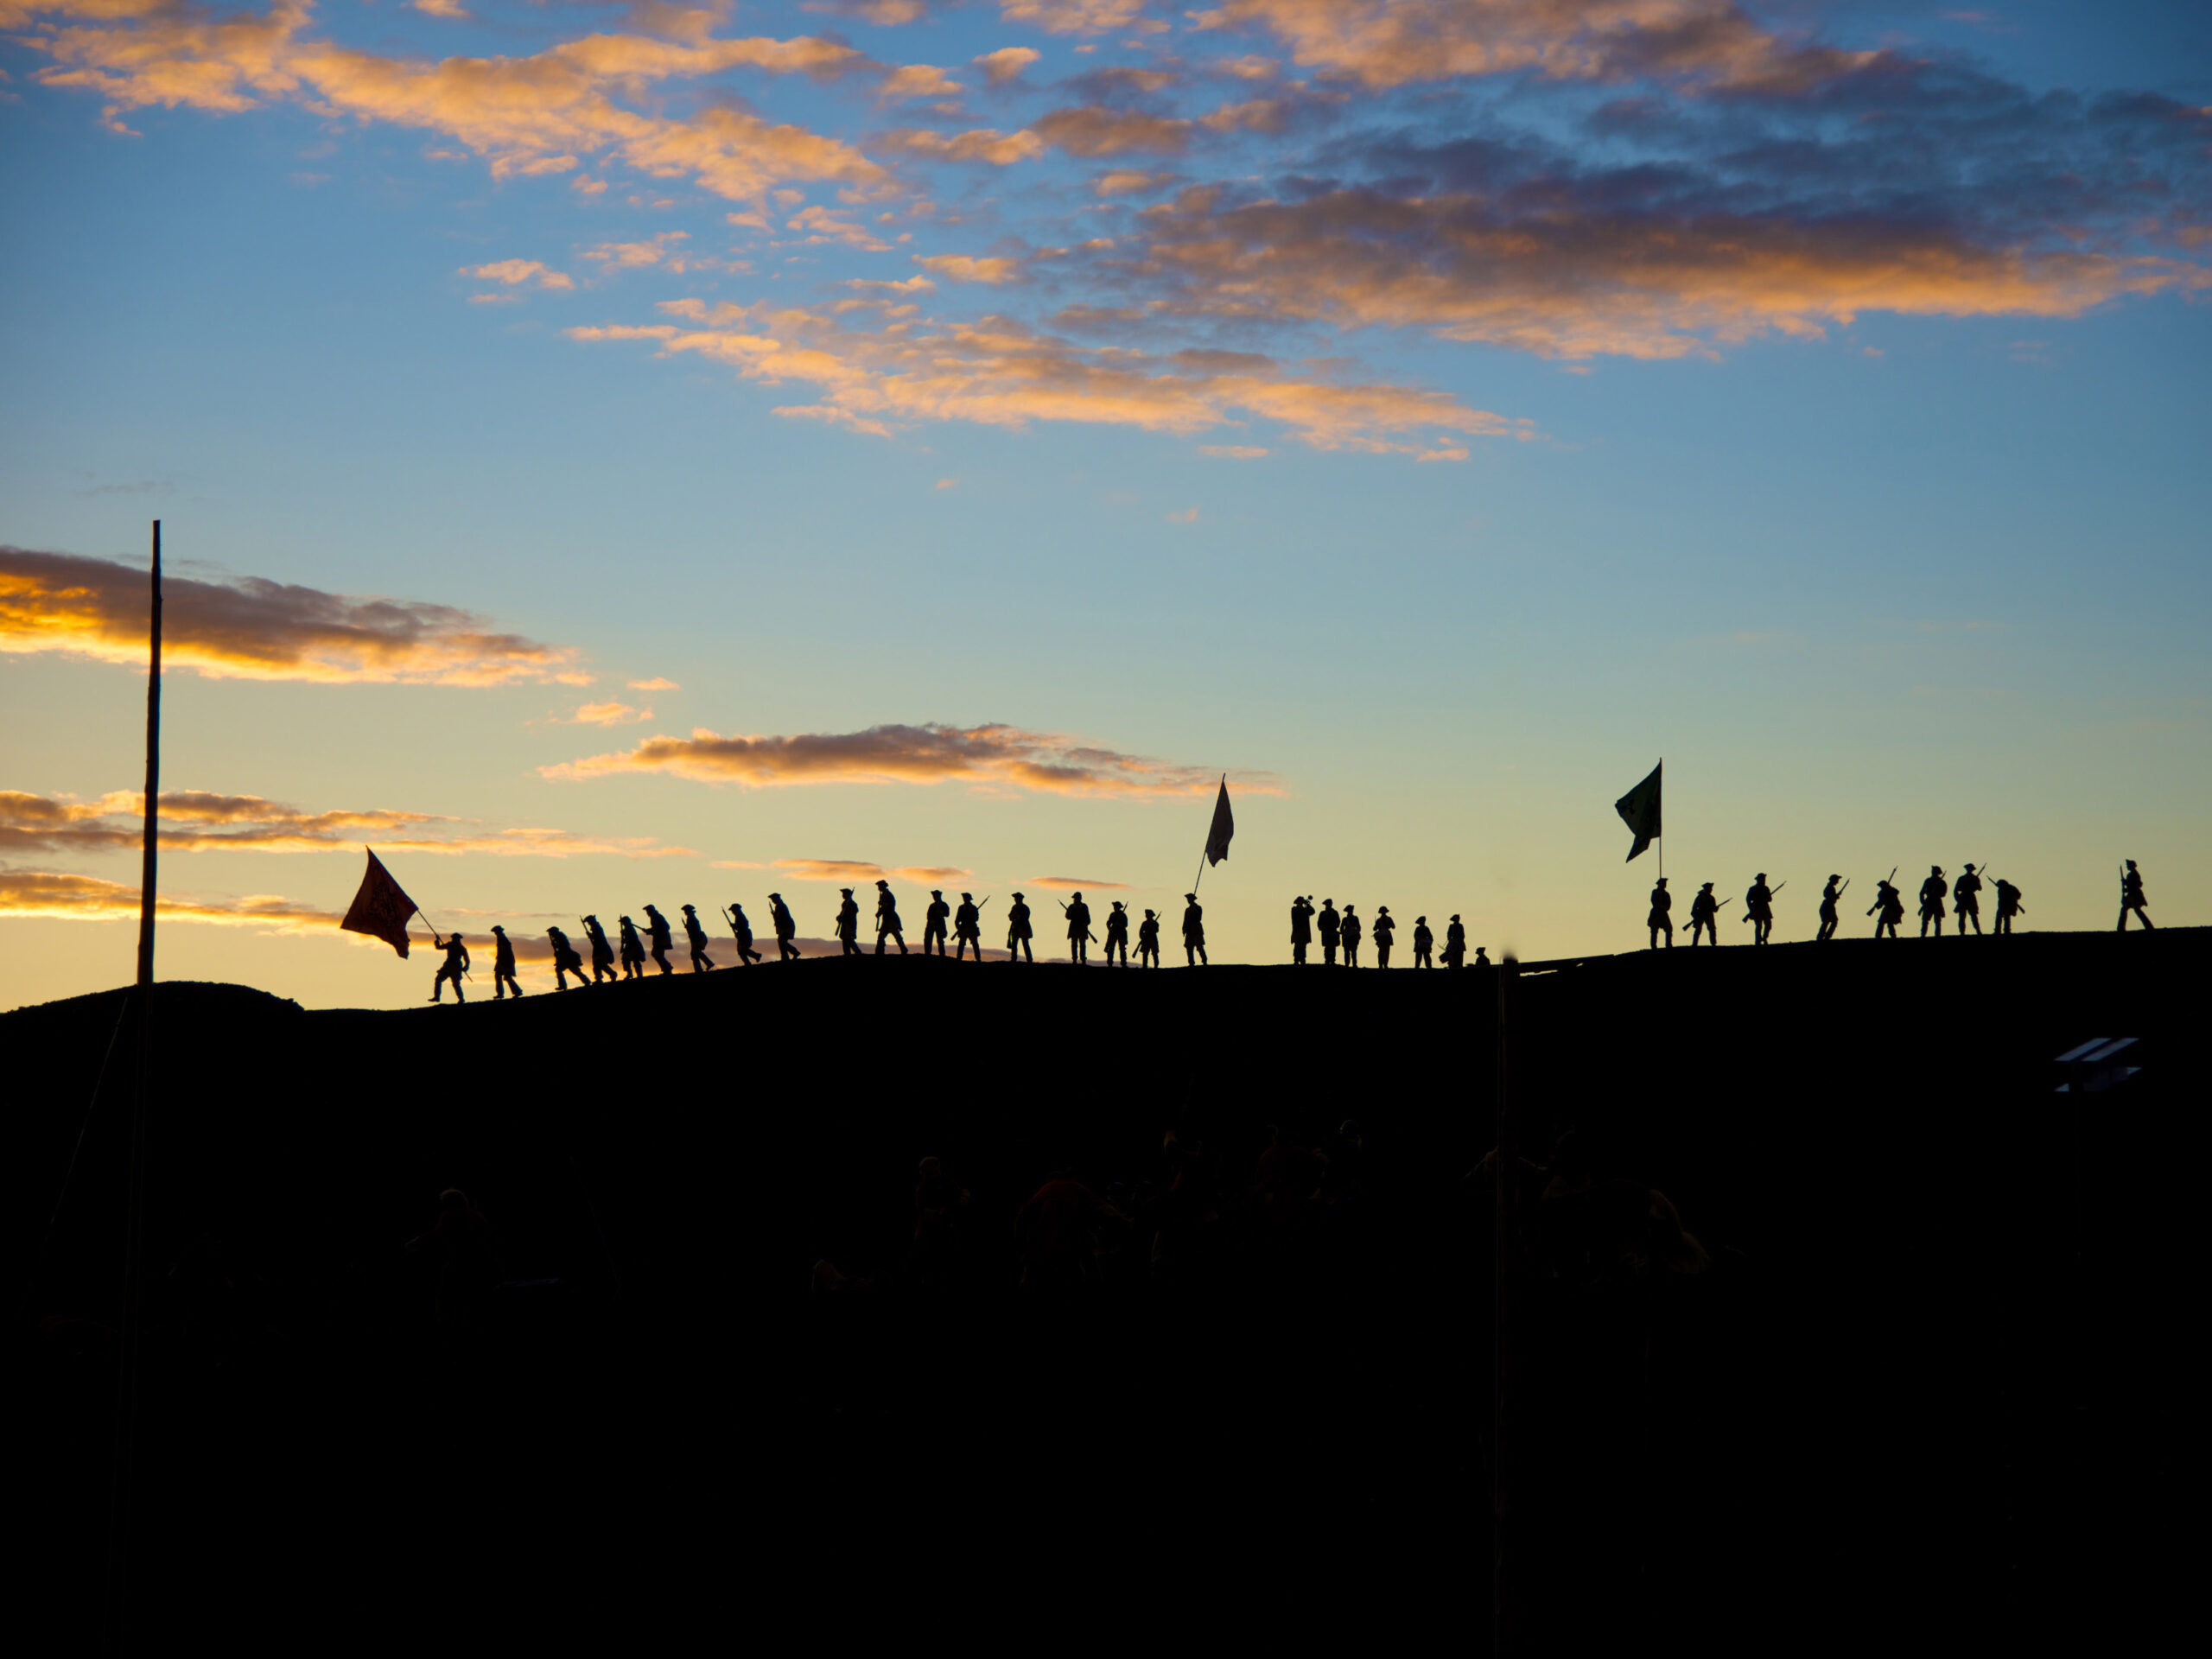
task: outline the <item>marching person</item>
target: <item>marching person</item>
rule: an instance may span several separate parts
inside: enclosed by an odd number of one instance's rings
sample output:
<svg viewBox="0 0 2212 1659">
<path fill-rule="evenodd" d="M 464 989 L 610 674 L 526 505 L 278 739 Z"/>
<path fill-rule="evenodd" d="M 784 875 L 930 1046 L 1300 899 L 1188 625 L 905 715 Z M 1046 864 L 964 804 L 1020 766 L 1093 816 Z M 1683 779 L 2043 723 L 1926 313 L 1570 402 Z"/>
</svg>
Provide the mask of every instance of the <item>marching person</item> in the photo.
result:
<svg viewBox="0 0 2212 1659">
<path fill-rule="evenodd" d="M 1465 964 L 1467 945 L 1466 931 L 1459 913 L 1453 913 L 1449 918 L 1444 957 L 1447 969 L 1459 969 Z"/>
<path fill-rule="evenodd" d="M 1941 938 L 1945 913 L 1944 900 L 1950 890 L 1941 867 L 1932 865 L 1929 877 L 1924 880 L 1919 892 L 1920 938 L 1926 938 L 1932 921 L 1936 938 Z"/>
<path fill-rule="evenodd" d="M 1998 878 L 1994 885 L 1997 899 L 1997 908 L 1993 925 L 1993 934 L 2000 936 L 2010 936 L 2013 931 L 2013 918 L 2025 908 L 2021 903 L 2022 891 L 2005 878 Z"/>
<path fill-rule="evenodd" d="M 1334 965 L 1340 937 L 1341 918 L 1331 899 L 1324 900 L 1315 921 L 1324 954 L 1324 965 Z"/>
<path fill-rule="evenodd" d="M 1312 938 L 1312 918 L 1313 912 L 1308 896 L 1294 897 L 1290 913 L 1291 939 L 1294 965 L 1306 965 L 1306 951 Z"/>
<path fill-rule="evenodd" d="M 1074 892 L 1064 910 L 1071 963 L 1076 965 L 1087 965 L 1087 944 L 1092 938 L 1090 926 L 1090 913 L 1079 892 Z"/>
<path fill-rule="evenodd" d="M 1357 956 L 1363 933 L 1363 925 L 1356 914 L 1355 908 L 1349 901 L 1342 911 L 1340 923 L 1340 938 L 1345 967 L 1357 968 Z"/>
<path fill-rule="evenodd" d="M 969 893 L 962 892 L 960 904 L 954 916 L 954 928 L 956 941 L 956 961 L 964 959 L 969 949 L 973 948 L 975 959 L 980 963 L 982 959 L 980 941 L 980 923 L 979 912 Z"/>
<path fill-rule="evenodd" d="M 762 961 L 760 955 L 753 950 L 753 931 L 740 903 L 733 902 L 727 913 L 736 940 L 741 965 L 751 965 Z"/>
<path fill-rule="evenodd" d="M 1690 911 L 1692 927 L 1691 948 L 1696 948 L 1702 932 L 1709 944 L 1718 947 L 1717 915 L 1719 906 L 1713 893 L 1713 883 L 1708 881 L 1701 885 L 1700 892 L 1693 898 Z"/>
<path fill-rule="evenodd" d="M 1754 925 L 1754 945 L 1764 945 L 1770 939 L 1773 918 L 1771 907 L 1772 892 L 1766 885 L 1766 872 L 1757 873 L 1753 884 L 1745 893 L 1746 913 L 1743 919 Z"/>
<path fill-rule="evenodd" d="M 614 971 L 615 952 L 595 914 L 581 918 L 592 950 L 592 983 L 595 986 L 603 980 L 613 982 L 618 977 Z"/>
<path fill-rule="evenodd" d="M 1138 931 L 1139 965 L 1141 969 L 1147 966 L 1156 969 L 1160 967 L 1160 923 L 1154 911 L 1147 909 Z"/>
<path fill-rule="evenodd" d="M 712 969 L 715 965 L 709 956 L 709 938 L 697 918 L 695 906 L 687 903 L 681 906 L 690 957 L 695 973 Z"/>
<path fill-rule="evenodd" d="M 940 957 L 944 955 L 948 921 L 951 908 L 944 902 L 942 890 L 931 890 L 931 902 L 925 911 L 923 952 L 925 957 L 932 953 L 932 942 L 935 947 L 934 954 Z"/>
<path fill-rule="evenodd" d="M 1878 912 L 1875 936 L 1878 939 L 1885 936 L 1893 938 L 1898 938 L 1897 928 L 1903 918 L 1904 910 L 1901 891 L 1887 878 L 1878 880 L 1877 899 L 1867 913 L 1873 916 Z"/>
<path fill-rule="evenodd" d="M 1378 906 L 1372 930 L 1378 969 L 1387 969 L 1390 951 L 1395 938 L 1395 924 L 1392 920 L 1387 906 Z"/>
<path fill-rule="evenodd" d="M 1007 945 L 1010 963 L 1026 958 L 1033 963 L 1031 913 L 1021 892 L 1014 892 L 1009 909 Z"/>
<path fill-rule="evenodd" d="M 1104 945 L 1104 959 L 1109 965 L 1116 964 L 1117 950 L 1120 966 L 1128 966 L 1129 918 L 1123 901 L 1112 901 L 1110 912 L 1106 920 L 1107 930 Z"/>
<path fill-rule="evenodd" d="M 1668 948 L 1671 948 L 1674 930 L 1670 917 L 1672 900 L 1671 895 L 1667 890 L 1666 877 L 1658 877 L 1650 895 L 1647 922 L 1649 938 L 1648 948 L 1657 948 L 1661 931 L 1664 932 Z"/>
<path fill-rule="evenodd" d="M 2126 932 L 2131 912 L 2146 931 L 2154 930 L 2147 914 L 2144 882 L 2135 860 L 2126 860 L 2126 869 L 2122 880 L 2122 900 L 2117 931 Z"/>
<path fill-rule="evenodd" d="M 1207 958 L 1203 918 L 1204 912 L 1193 892 L 1186 895 L 1186 907 L 1182 918 L 1182 937 L 1186 953 L 1186 966 L 1210 964 Z"/>
<path fill-rule="evenodd" d="M 673 948 L 672 930 L 666 918 L 650 903 L 643 906 L 648 921 L 652 957 L 663 976 L 672 974 L 674 969 L 667 953 Z"/>
<path fill-rule="evenodd" d="M 623 979 L 642 978 L 646 953 L 645 945 L 632 918 L 625 914 L 617 919 Z"/>
<path fill-rule="evenodd" d="M 494 966 L 495 1001 L 504 999 L 510 988 L 518 999 L 524 995 L 516 978 L 516 959 L 514 949 L 503 926 L 495 925 L 492 930 L 495 941 L 495 962 Z"/>
<path fill-rule="evenodd" d="M 861 951 L 857 943 L 858 908 L 853 896 L 854 889 L 841 889 L 842 899 L 835 923 L 836 936 L 841 945 L 841 956 L 850 957 L 861 955 Z"/>
<path fill-rule="evenodd" d="M 1978 895 L 1984 883 L 1973 862 L 1963 865 L 1961 876 L 1952 886 L 1955 932 L 1963 937 L 1970 920 L 1976 936 L 1982 935 Z"/>
<path fill-rule="evenodd" d="M 903 938 L 903 931 L 895 898 L 887 880 L 879 879 L 875 884 L 878 890 L 875 918 L 877 932 L 874 955 L 884 955 L 887 938 L 896 941 L 901 955 L 909 953 Z"/>
<path fill-rule="evenodd" d="M 770 893 L 772 925 L 779 955 L 779 961 L 788 961 L 798 959 L 802 954 L 795 944 L 796 922 L 780 893 Z"/>
<path fill-rule="evenodd" d="M 1839 924 L 1838 905 L 1841 893 L 1839 874 L 1832 873 L 1823 889 L 1819 909 L 1820 925 L 1815 942 L 1823 942 L 1833 938 Z"/>
<path fill-rule="evenodd" d="M 444 960 L 435 978 L 432 1002 L 441 1001 L 443 985 L 449 981 L 454 988 L 457 1005 L 465 1001 L 462 978 L 470 967 L 470 958 L 461 935 L 457 931 L 442 941 L 433 930 L 433 944 L 444 951 Z"/>
<path fill-rule="evenodd" d="M 556 976 L 556 990 L 565 990 L 565 977 L 573 971 L 579 979 L 580 986 L 588 986 L 593 982 L 587 976 L 582 957 L 576 952 L 564 931 L 557 927 L 548 927 L 548 940 L 552 950 Z"/>
<path fill-rule="evenodd" d="M 1416 969 L 1433 968 L 1432 956 L 1433 935 L 1423 915 L 1416 918 L 1412 940 L 1414 954 L 1414 964 Z"/>
</svg>

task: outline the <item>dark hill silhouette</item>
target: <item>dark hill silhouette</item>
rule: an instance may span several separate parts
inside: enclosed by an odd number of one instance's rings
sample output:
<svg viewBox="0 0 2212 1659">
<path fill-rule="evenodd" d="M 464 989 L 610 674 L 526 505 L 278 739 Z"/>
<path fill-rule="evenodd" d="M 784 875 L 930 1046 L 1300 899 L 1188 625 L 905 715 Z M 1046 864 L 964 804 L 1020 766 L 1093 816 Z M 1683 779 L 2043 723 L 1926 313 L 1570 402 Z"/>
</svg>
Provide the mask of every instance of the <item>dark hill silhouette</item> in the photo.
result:
<svg viewBox="0 0 2212 1659">
<path fill-rule="evenodd" d="M 158 987 L 142 1601 L 173 1630 L 312 1630 L 467 1599 L 512 1623 L 638 1618 L 638 1575 L 677 1577 L 653 1605 L 702 1611 L 741 1554 L 753 1606 L 819 1607 L 865 1584 L 852 1629 L 905 1630 L 914 1595 L 997 1596 L 1004 1611 L 1051 1585 L 1095 1610 L 1159 1574 L 1271 1631 L 1347 1615 L 1378 1637 L 1437 1624 L 1478 1633 L 1488 1597 L 1489 1185 L 1465 1179 L 1493 1138 L 1496 976 L 1227 967 L 1167 974 L 979 969 L 914 954 L 673 977 L 457 1007 L 312 1012 L 238 986 Z M 2186 1177 L 2159 1149 L 2177 1103 L 2205 1098 L 2203 929 L 1787 946 L 1531 963 L 1520 988 L 1523 1150 L 1588 1180 L 1587 1198 L 1530 1205 L 1547 1279 L 1529 1325 L 1545 1398 L 1527 1421 L 1522 1573 L 1530 1629 L 1567 1609 L 1585 1636 L 1694 1628 L 1710 1649 L 1751 1649 L 1811 1605 L 1878 1626 L 1931 1606 L 2025 1634 L 2073 1618 L 2083 1577 L 2065 1571 L 2112 1438 L 2157 1430 L 2141 1345 L 2182 1222 L 2156 1201 Z M 38 1423 L 26 1505 L 52 1517 L 26 1564 L 58 1606 L 97 1601 L 121 1211 L 124 1060 L 111 1069 L 40 1272 L 35 1262 L 124 992 L 0 1015 L 17 1351 Z M 1095 1281 L 1052 1297 L 1016 1293 L 1015 1212 L 1056 1172 L 1131 1214 L 1164 1181 L 1166 1131 L 1204 1153 L 1224 1225 L 1156 1282 L 1140 1228 L 1103 1224 Z M 438 1325 L 424 1266 L 400 1248 L 430 1228 L 449 1186 L 491 1221 L 510 1282 L 474 1330 Z M 1607 1204 L 1660 1190 L 1712 1264 L 1625 1295 L 1588 1253 Z M 2057 1096 L 2054 1057 L 2094 1036 L 2137 1036 L 2139 1074 L 2106 1094 Z M 962 1238 L 917 1268 L 915 1171 L 931 1156 L 968 1194 Z"/>
</svg>

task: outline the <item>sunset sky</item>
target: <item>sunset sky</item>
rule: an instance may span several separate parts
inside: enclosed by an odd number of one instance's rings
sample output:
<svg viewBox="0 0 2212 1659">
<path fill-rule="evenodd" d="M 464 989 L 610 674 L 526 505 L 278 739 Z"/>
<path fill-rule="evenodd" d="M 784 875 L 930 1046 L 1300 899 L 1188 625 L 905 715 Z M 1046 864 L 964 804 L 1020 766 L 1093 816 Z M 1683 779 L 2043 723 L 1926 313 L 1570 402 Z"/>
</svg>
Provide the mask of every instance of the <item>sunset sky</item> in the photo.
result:
<svg viewBox="0 0 2212 1659">
<path fill-rule="evenodd" d="M 1127 0 L 825 0 L 762 6 L 296 0 L 232 10 L 156 0 L 0 1 L 0 1008 L 124 983 L 133 970 L 148 521 L 163 519 L 170 583 L 162 976 L 242 981 L 317 1006 L 418 1002 L 433 966 L 336 931 L 371 843 L 434 920 L 474 935 L 742 899 L 762 931 L 777 888 L 810 936 L 830 931 L 836 861 L 892 872 L 914 938 L 929 886 L 1029 894 L 1047 936 L 1057 882 L 1178 916 L 1225 772 L 1238 838 L 1203 888 L 1216 960 L 1282 961 L 1294 893 L 1470 923 L 1472 939 L 1533 958 L 1638 946 L 1654 856 L 1632 862 L 1611 801 L 1666 758 L 1666 868 L 1678 892 L 1783 880 L 1777 938 L 1807 938 L 1821 878 L 1849 874 L 1848 937 L 1880 875 L 1983 861 L 2024 888 L 2032 928 L 2111 927 L 2121 858 L 2140 859 L 2161 925 L 2212 916 L 2212 10 L 2200 4 L 1727 4 L 1719 0 L 1243 0 L 1191 11 Z"/>
</svg>

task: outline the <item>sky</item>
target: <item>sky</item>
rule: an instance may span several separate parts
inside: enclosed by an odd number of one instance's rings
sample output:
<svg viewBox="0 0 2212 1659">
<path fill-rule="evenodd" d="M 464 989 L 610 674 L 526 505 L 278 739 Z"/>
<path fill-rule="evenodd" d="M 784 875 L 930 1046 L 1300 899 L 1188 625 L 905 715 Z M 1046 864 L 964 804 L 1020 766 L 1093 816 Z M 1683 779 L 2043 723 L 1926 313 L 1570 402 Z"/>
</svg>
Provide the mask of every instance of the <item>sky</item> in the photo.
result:
<svg viewBox="0 0 2212 1659">
<path fill-rule="evenodd" d="M 2212 13 L 2196 4 L 1728 4 L 1720 0 L 1243 0 L 1190 11 L 1128 0 L 827 0 L 768 6 L 299 0 L 232 10 L 158 0 L 0 0 L 0 1008 L 124 983 L 134 969 L 149 522 L 162 519 L 168 577 L 160 973 L 253 984 L 312 1006 L 402 1006 L 427 997 L 432 963 L 337 930 L 372 844 L 436 925 L 512 932 L 541 990 L 543 929 L 575 918 L 789 899 L 804 935 L 829 934 L 839 887 L 891 879 L 915 936 L 929 887 L 1029 896 L 1044 938 L 1068 888 L 1179 918 L 1224 775 L 1237 838 L 1200 887 L 1215 961 L 1285 961 L 1294 895 L 1468 924 L 1471 940 L 1533 960 L 1637 947 L 1660 855 L 1678 893 L 1779 881 L 1777 938 L 1808 937 L 1822 878 L 1847 874 L 1847 935 L 1880 876 L 1978 862 L 2023 888 L 2030 928 L 2112 926 L 2120 860 L 2139 859 L 2162 925 L 2211 911 Z M 1634 863 L 1612 802 L 1664 758 L 1666 837 Z"/>
</svg>

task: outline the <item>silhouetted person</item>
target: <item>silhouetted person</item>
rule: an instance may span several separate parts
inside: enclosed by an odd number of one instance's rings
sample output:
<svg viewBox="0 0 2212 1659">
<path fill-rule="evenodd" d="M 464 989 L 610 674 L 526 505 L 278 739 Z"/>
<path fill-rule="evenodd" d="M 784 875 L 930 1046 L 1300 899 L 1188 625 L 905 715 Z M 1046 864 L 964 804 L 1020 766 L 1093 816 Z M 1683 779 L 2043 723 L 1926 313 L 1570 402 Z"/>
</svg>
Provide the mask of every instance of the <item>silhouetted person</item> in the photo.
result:
<svg viewBox="0 0 2212 1659">
<path fill-rule="evenodd" d="M 524 994 L 516 978 L 516 958 L 513 946 L 503 926 L 494 925 L 492 930 L 495 941 L 495 961 L 494 964 L 495 1001 L 503 999 L 510 988 L 518 999 Z"/>
<path fill-rule="evenodd" d="M 645 945 L 632 918 L 626 915 L 618 918 L 618 930 L 623 979 L 642 978 L 645 953 Z"/>
<path fill-rule="evenodd" d="M 1395 925 L 1390 917 L 1388 906 L 1378 906 L 1371 931 L 1379 969 L 1387 969 L 1391 947 L 1394 943 Z"/>
<path fill-rule="evenodd" d="M 442 1322 L 473 1325 L 480 1320 L 505 1276 L 495 1234 L 487 1220 L 474 1208 L 464 1192 L 449 1188 L 441 1193 L 438 1223 L 404 1246 L 407 1255 L 427 1260 L 435 1274 L 436 1316 Z"/>
<path fill-rule="evenodd" d="M 956 960 L 963 960 L 972 946 L 976 962 L 982 962 L 982 949 L 980 942 L 980 914 L 970 893 L 963 892 L 961 895 L 961 902 L 954 916 L 954 930 L 956 940 Z"/>
<path fill-rule="evenodd" d="M 1979 893 L 1984 883 L 1974 863 L 1963 865 L 1962 874 L 1953 885 L 1952 894 L 1955 915 L 1955 930 L 1961 936 L 1966 933 L 1969 920 L 1977 937 L 1982 933 L 1979 911 Z"/>
<path fill-rule="evenodd" d="M 1340 940 L 1341 918 L 1332 899 L 1325 899 L 1316 918 L 1316 925 L 1324 953 L 1324 965 L 1334 965 Z"/>
<path fill-rule="evenodd" d="M 1689 944 L 1690 949 L 1698 946 L 1701 934 L 1708 944 L 1718 946 L 1717 916 L 1719 905 L 1713 892 L 1713 882 L 1702 883 L 1699 893 L 1693 897 L 1690 908 L 1692 935 Z"/>
<path fill-rule="evenodd" d="M 1357 916 L 1354 906 L 1348 902 L 1343 908 L 1340 922 L 1340 938 L 1344 963 L 1349 968 L 1356 968 L 1364 925 Z"/>
<path fill-rule="evenodd" d="M 673 973 L 673 967 L 668 954 L 673 948 L 672 928 L 667 918 L 651 904 L 646 904 L 643 908 L 647 918 L 652 958 L 664 977 Z"/>
<path fill-rule="evenodd" d="M 1649 948 L 1658 948 L 1661 933 L 1664 933 L 1668 948 L 1671 948 L 1674 928 L 1671 920 L 1672 895 L 1667 890 L 1666 878 L 1659 877 L 1651 893 L 1647 918 L 1649 935 Z"/>
<path fill-rule="evenodd" d="M 2145 931 L 2155 931 L 2147 913 L 2144 882 L 2135 860 L 2126 860 L 2126 870 L 2122 879 L 2122 897 L 2117 931 L 2126 932 L 2131 912 Z"/>
<path fill-rule="evenodd" d="M 877 933 L 874 954 L 884 955 L 886 938 L 895 940 L 902 955 L 909 953 L 903 938 L 903 927 L 898 912 L 895 897 L 887 880 L 880 880 L 875 883 L 878 892 L 875 917 Z"/>
<path fill-rule="evenodd" d="M 1868 915 L 1877 915 L 1876 938 L 1879 938 L 1886 935 L 1892 938 L 1898 937 L 1897 928 L 1903 918 L 1904 906 L 1901 893 L 1888 878 L 1878 880 L 1876 901 L 1869 909 Z"/>
<path fill-rule="evenodd" d="M 925 908 L 923 952 L 925 957 L 932 954 L 932 943 L 935 955 L 941 957 L 946 953 L 947 926 L 951 909 L 945 902 L 941 890 L 931 890 L 931 904 Z"/>
<path fill-rule="evenodd" d="M 1466 931 L 1459 914 L 1454 912 L 1448 920 L 1444 956 L 1446 969 L 1458 969 L 1465 965 L 1467 946 Z"/>
<path fill-rule="evenodd" d="M 1936 938 L 1941 938 L 1945 912 L 1944 900 L 1949 890 L 1941 866 L 1931 866 L 1930 874 L 1923 882 L 1919 892 L 1920 938 L 1927 938 L 1932 922 Z"/>
<path fill-rule="evenodd" d="M 1816 935 L 1816 942 L 1827 941 L 1834 937 L 1839 924 L 1838 905 L 1840 897 L 1840 875 L 1832 873 L 1823 889 L 1819 909 L 1820 926 Z"/>
<path fill-rule="evenodd" d="M 1313 913 L 1309 897 L 1294 897 L 1290 913 L 1291 938 L 1294 965 L 1306 965 L 1307 948 L 1312 939 L 1312 919 Z"/>
<path fill-rule="evenodd" d="M 852 957 L 862 954 L 857 942 L 859 911 L 851 889 L 841 889 L 842 899 L 835 922 L 835 933 L 840 944 L 842 956 Z"/>
<path fill-rule="evenodd" d="M 581 918 L 592 950 L 592 982 L 594 986 L 603 980 L 612 982 L 617 978 L 614 969 L 616 954 L 595 914 Z"/>
<path fill-rule="evenodd" d="M 582 986 L 592 983 L 587 975 L 582 957 L 576 952 L 566 934 L 557 927 L 548 927 L 548 940 L 552 950 L 556 976 L 556 990 L 565 990 L 565 976 L 573 971 Z"/>
<path fill-rule="evenodd" d="M 1769 942 L 1773 921 L 1771 905 L 1773 893 L 1767 885 L 1765 872 L 1757 873 L 1753 883 L 1745 893 L 1746 914 L 1744 919 L 1754 925 L 1753 944 L 1762 945 Z"/>
<path fill-rule="evenodd" d="M 1412 939 L 1414 956 L 1414 966 L 1417 969 L 1433 968 L 1432 958 L 1433 935 L 1424 916 L 1416 917 Z"/>
<path fill-rule="evenodd" d="M 772 926 L 779 952 L 779 961 L 788 961 L 798 959 L 802 954 L 795 944 L 796 922 L 780 893 L 770 893 Z"/>
<path fill-rule="evenodd" d="M 1115 964 L 1118 952 L 1119 965 L 1126 967 L 1128 963 L 1128 948 L 1129 916 L 1122 901 L 1113 901 L 1106 923 L 1104 959 L 1109 966 Z"/>
<path fill-rule="evenodd" d="M 732 902 L 728 913 L 736 942 L 741 965 L 751 965 L 762 960 L 760 955 L 753 950 L 753 930 L 740 903 Z"/>
<path fill-rule="evenodd" d="M 1138 930 L 1139 966 L 1157 968 L 1160 965 L 1160 923 L 1154 911 L 1147 909 Z"/>
<path fill-rule="evenodd" d="M 1008 913 L 1007 946 L 1010 962 L 1019 962 L 1025 958 L 1034 963 L 1030 944 L 1033 935 L 1030 911 L 1021 893 L 1014 892 Z"/>
<path fill-rule="evenodd" d="M 1063 907 L 1071 963 L 1077 965 L 1087 964 L 1087 944 L 1091 940 L 1090 913 L 1079 892 L 1071 893 L 1071 901 Z"/>
<path fill-rule="evenodd" d="M 2011 935 L 2013 931 L 2013 919 L 2016 915 L 2024 912 L 2021 890 L 2005 879 L 1999 878 L 1993 886 L 1998 899 L 1993 932 L 1998 935 Z"/>
<path fill-rule="evenodd" d="M 444 939 L 440 940 L 434 931 L 432 943 L 444 952 L 444 960 L 435 978 L 432 1002 L 441 1001 L 443 986 L 450 980 L 455 992 L 457 1004 L 465 1001 L 462 980 L 470 965 L 470 958 L 461 934 L 457 932 Z"/>
<path fill-rule="evenodd" d="M 1479 968 L 1485 968 L 1492 965 L 1487 955 L 1486 947 L 1478 945 L 1476 949 L 1476 956 L 1473 966 Z"/>
<path fill-rule="evenodd" d="M 1207 958 L 1202 908 L 1192 892 L 1186 895 L 1186 906 L 1182 918 L 1182 938 L 1186 954 L 1186 966 L 1210 965 Z"/>
<path fill-rule="evenodd" d="M 709 954 L 709 941 L 707 934 L 697 918 L 695 906 L 687 903 L 681 906 L 690 959 L 695 973 L 711 969 L 715 966 Z"/>
</svg>

